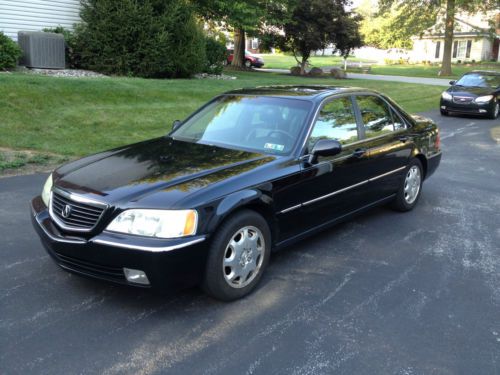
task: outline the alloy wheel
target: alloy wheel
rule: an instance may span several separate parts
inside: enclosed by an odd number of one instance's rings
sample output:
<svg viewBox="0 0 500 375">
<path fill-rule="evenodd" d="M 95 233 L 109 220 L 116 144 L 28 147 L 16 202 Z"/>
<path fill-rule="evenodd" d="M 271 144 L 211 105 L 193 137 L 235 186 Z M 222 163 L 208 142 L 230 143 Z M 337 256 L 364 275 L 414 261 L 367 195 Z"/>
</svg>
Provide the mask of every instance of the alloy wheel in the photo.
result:
<svg viewBox="0 0 500 375">
<path fill-rule="evenodd" d="M 245 226 L 237 231 L 231 238 L 225 249 L 224 256 L 222 262 L 222 266 L 224 278 L 228 285 L 234 288 L 243 288 L 252 282 L 258 274 L 264 261 L 265 241 L 262 232 L 257 228 L 253 226 Z"/>
<path fill-rule="evenodd" d="M 420 168 L 414 164 L 407 172 L 404 184 L 404 196 L 405 200 L 408 204 L 412 204 L 417 198 L 420 190 L 421 182 L 421 175 Z"/>
</svg>

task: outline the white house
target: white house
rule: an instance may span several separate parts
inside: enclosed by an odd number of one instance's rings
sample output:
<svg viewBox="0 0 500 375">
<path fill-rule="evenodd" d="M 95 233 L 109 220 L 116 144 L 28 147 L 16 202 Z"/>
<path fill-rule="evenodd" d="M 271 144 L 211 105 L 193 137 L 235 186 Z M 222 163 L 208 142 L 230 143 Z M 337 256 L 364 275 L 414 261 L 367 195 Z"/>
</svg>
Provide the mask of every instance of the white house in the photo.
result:
<svg viewBox="0 0 500 375">
<path fill-rule="evenodd" d="M 481 13 L 472 15 L 462 14 L 458 14 L 455 18 L 455 23 L 452 54 L 452 62 L 463 61 L 486 61 L 495 60 L 500 61 L 499 51 L 500 35 L 500 15 L 496 12 L 490 12 L 485 14 Z M 444 26 L 440 25 L 427 30 L 421 37 L 412 37 L 413 43 L 412 59 L 418 61 L 427 61 L 436 62 L 442 60 L 444 47 Z M 497 24 L 496 35 L 491 35 L 490 28 L 490 24 L 493 20 Z"/>
<path fill-rule="evenodd" d="M 79 14 L 80 4 L 80 0 L 0 0 L 0 30 L 16 41 L 18 31 L 40 31 L 45 28 L 51 28 L 59 26 L 70 28 L 76 23 L 80 21 Z"/>
</svg>

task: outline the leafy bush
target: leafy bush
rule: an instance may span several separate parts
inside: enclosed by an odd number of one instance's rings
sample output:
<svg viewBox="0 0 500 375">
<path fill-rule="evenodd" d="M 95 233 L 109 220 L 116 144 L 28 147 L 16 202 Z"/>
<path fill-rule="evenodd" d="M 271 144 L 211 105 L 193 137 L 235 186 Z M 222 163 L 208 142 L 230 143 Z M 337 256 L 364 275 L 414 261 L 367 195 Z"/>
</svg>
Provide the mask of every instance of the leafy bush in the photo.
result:
<svg viewBox="0 0 500 375">
<path fill-rule="evenodd" d="M 321 76 L 323 75 L 323 71 L 322 69 L 317 67 L 313 67 L 309 72 L 308 74 L 311 76 Z"/>
<path fill-rule="evenodd" d="M 15 68 L 19 59 L 22 55 L 22 52 L 19 46 L 13 40 L 8 37 L 2 32 L 0 30 L 0 70 L 4 70 L 8 69 Z"/>
<path fill-rule="evenodd" d="M 118 3 L 114 0 L 83 0 L 80 16 L 83 22 L 75 28 L 75 49 L 81 56 L 82 67 L 107 74 L 113 74 L 146 77 L 188 77 L 195 73 L 202 71 L 205 63 L 205 38 L 202 30 L 193 15 L 193 11 L 187 0 L 123 0 Z"/>
<path fill-rule="evenodd" d="M 65 51 L 66 63 L 67 67 L 75 69 L 81 67 L 81 57 L 77 50 L 75 46 L 76 42 L 75 41 L 75 36 L 72 31 L 61 26 L 54 28 L 46 28 L 42 31 L 47 32 L 61 34 L 64 36 L 65 42 Z"/>
<path fill-rule="evenodd" d="M 212 74 L 221 74 L 224 66 L 229 54 L 226 47 L 224 43 L 220 42 L 209 36 L 205 39 L 206 47 L 206 62 L 204 72 Z"/>
</svg>

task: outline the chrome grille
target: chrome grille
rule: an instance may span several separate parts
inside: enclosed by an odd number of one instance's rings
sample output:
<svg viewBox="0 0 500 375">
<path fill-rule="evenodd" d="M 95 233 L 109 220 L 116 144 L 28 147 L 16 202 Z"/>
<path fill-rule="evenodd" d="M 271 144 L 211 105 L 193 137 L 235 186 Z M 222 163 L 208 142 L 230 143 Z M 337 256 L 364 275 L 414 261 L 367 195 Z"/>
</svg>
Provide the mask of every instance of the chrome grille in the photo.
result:
<svg viewBox="0 0 500 375">
<path fill-rule="evenodd" d="M 458 96 L 454 96 L 453 98 L 453 102 L 459 104 L 468 104 L 472 102 L 473 100 L 473 98 L 472 97 Z"/>
<path fill-rule="evenodd" d="M 84 232 L 89 231 L 94 228 L 104 212 L 106 205 L 100 202 L 96 202 L 61 191 L 57 190 L 52 192 L 50 207 L 50 213 L 57 225 L 64 229 L 74 231 Z"/>
</svg>

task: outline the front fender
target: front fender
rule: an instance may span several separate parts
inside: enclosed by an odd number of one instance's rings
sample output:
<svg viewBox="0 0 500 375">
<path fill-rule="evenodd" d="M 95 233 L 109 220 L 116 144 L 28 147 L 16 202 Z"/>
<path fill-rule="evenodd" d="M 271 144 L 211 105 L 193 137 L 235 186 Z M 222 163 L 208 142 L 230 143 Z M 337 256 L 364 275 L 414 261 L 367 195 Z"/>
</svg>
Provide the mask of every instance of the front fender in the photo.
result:
<svg viewBox="0 0 500 375">
<path fill-rule="evenodd" d="M 256 206 L 263 207 L 268 210 L 272 210 L 273 199 L 270 196 L 257 189 L 246 189 L 230 194 L 222 199 L 215 207 L 215 211 L 208 223 L 207 230 L 208 233 L 213 233 L 223 220 L 224 220 L 231 214 L 240 208 L 250 206 Z"/>
</svg>

